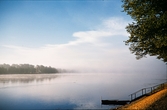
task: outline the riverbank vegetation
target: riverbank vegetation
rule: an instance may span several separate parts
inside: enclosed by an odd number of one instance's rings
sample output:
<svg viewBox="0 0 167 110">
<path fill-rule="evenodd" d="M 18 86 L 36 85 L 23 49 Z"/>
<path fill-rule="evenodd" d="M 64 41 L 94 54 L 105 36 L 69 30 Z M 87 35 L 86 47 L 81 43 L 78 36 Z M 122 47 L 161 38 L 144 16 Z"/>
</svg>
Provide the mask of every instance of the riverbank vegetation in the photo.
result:
<svg viewBox="0 0 167 110">
<path fill-rule="evenodd" d="M 13 65 L 5 64 L 0 64 L 0 74 L 32 74 L 47 73 L 58 73 L 67 72 L 66 70 L 62 69 L 57 69 L 50 66 L 49 67 L 41 65 L 36 65 L 36 66 L 29 64 L 11 64 Z"/>
</svg>

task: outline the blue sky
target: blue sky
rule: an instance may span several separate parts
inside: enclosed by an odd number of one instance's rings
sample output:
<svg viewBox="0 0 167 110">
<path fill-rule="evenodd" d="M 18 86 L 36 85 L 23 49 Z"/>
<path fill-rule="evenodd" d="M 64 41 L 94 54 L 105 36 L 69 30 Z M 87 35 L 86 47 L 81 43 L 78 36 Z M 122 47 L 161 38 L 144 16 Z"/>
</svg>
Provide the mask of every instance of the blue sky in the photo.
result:
<svg viewBox="0 0 167 110">
<path fill-rule="evenodd" d="M 160 72 L 165 73 L 165 65 L 162 61 L 158 60 L 154 57 L 150 57 L 139 60 L 136 60 L 134 55 L 131 54 L 127 46 L 122 42 L 128 39 L 128 34 L 125 29 L 128 24 L 132 22 L 132 19 L 123 12 L 121 7 L 122 3 L 121 0 L 65 0 L 35 1 L 28 0 L 26 1 L 0 1 L 0 15 L 1 13 L 0 22 L 0 63 L 7 63 L 11 64 L 16 63 L 21 64 L 19 63 L 40 64 L 59 68 L 76 69 L 82 71 L 89 71 L 112 72 L 134 72 L 138 71 L 151 72 Z"/>
</svg>

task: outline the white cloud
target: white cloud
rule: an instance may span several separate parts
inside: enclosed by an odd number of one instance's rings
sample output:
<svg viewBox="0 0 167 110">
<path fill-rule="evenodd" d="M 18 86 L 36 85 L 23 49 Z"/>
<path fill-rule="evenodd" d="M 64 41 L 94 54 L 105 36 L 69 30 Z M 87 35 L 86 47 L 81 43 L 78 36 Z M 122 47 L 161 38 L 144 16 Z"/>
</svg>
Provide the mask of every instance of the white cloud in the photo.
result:
<svg viewBox="0 0 167 110">
<path fill-rule="evenodd" d="M 119 30 L 124 30 L 126 25 L 128 24 L 126 23 L 130 21 L 125 21 L 123 18 L 113 17 L 111 18 L 110 18 L 106 20 L 104 20 L 102 25 L 105 25 L 103 26 L 110 29 Z"/>
<path fill-rule="evenodd" d="M 130 54 L 130 53 L 128 49 L 129 48 L 124 45 L 123 41 L 128 35 L 125 29 L 125 27 L 128 23 L 128 21 L 126 21 L 122 18 L 118 18 L 114 17 L 103 21 L 98 27 L 97 25 L 97 29 L 93 30 L 86 31 L 74 32 L 73 35 L 76 39 L 72 41 L 70 41 L 66 44 L 52 45 L 49 44 L 44 46 L 40 48 L 31 48 L 16 46 L 9 45 L 5 45 L 3 46 L 14 53 L 10 54 L 9 54 L 1 52 L 0 58 L 1 62 L 6 63 L 23 63 L 38 64 L 49 65 L 60 68 L 75 69 L 86 71 L 92 70 L 97 71 L 115 71 L 113 72 L 126 71 L 133 69 L 131 68 L 139 70 L 145 66 L 149 64 L 150 63 L 144 63 L 147 61 L 136 61 L 135 56 Z M 153 59 L 148 59 L 149 62 Z M 137 66 L 141 65 L 141 67 Z"/>
</svg>

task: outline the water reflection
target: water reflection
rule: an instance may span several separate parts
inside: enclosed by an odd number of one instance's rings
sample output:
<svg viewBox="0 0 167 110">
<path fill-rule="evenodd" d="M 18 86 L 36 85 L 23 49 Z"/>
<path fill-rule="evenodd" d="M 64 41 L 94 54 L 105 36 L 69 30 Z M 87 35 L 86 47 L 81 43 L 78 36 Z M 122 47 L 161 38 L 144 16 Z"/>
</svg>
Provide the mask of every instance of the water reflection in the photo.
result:
<svg viewBox="0 0 167 110">
<path fill-rule="evenodd" d="M 50 80 L 54 79 L 58 77 L 58 75 L 52 74 L 51 75 L 47 74 L 41 74 L 43 75 L 39 74 L 23 74 L 25 75 L 21 74 L 13 74 L 11 75 L 0 75 L 0 83 L 11 83 L 9 82 L 14 83 L 19 83 L 17 82 L 22 83 L 30 83 L 34 81 L 39 82 L 41 82 L 45 80 Z"/>
<path fill-rule="evenodd" d="M 0 105 L 0 109 L 11 109 L 9 108 L 16 109 L 72 109 L 109 109 L 115 106 L 107 106 L 101 105 L 101 99 L 129 99 L 128 95 L 135 91 L 144 87 L 145 85 L 153 83 L 161 83 L 154 79 L 161 78 L 156 75 L 151 75 L 151 77 L 146 75 L 121 74 L 94 74 L 56 74 L 24 75 L 0 75 L 0 98 L 1 96 Z"/>
</svg>

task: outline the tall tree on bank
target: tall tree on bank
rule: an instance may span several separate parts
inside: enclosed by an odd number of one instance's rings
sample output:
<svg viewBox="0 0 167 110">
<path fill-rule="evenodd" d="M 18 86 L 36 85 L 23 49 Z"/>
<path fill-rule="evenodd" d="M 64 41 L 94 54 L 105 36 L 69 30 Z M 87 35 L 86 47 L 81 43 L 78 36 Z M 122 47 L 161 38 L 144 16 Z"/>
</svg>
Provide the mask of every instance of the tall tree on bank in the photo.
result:
<svg viewBox="0 0 167 110">
<path fill-rule="evenodd" d="M 128 33 L 130 33 L 129 39 L 126 41 L 125 42 L 126 45 L 130 45 L 130 48 L 129 48 L 132 53 L 135 54 L 137 59 L 139 59 L 147 55 L 147 54 L 151 56 L 157 56 L 158 59 L 162 59 L 165 62 L 167 62 L 167 0 L 122 0 L 123 4 L 122 6 L 124 9 L 123 11 L 130 15 L 134 21 L 126 27 Z"/>
</svg>

